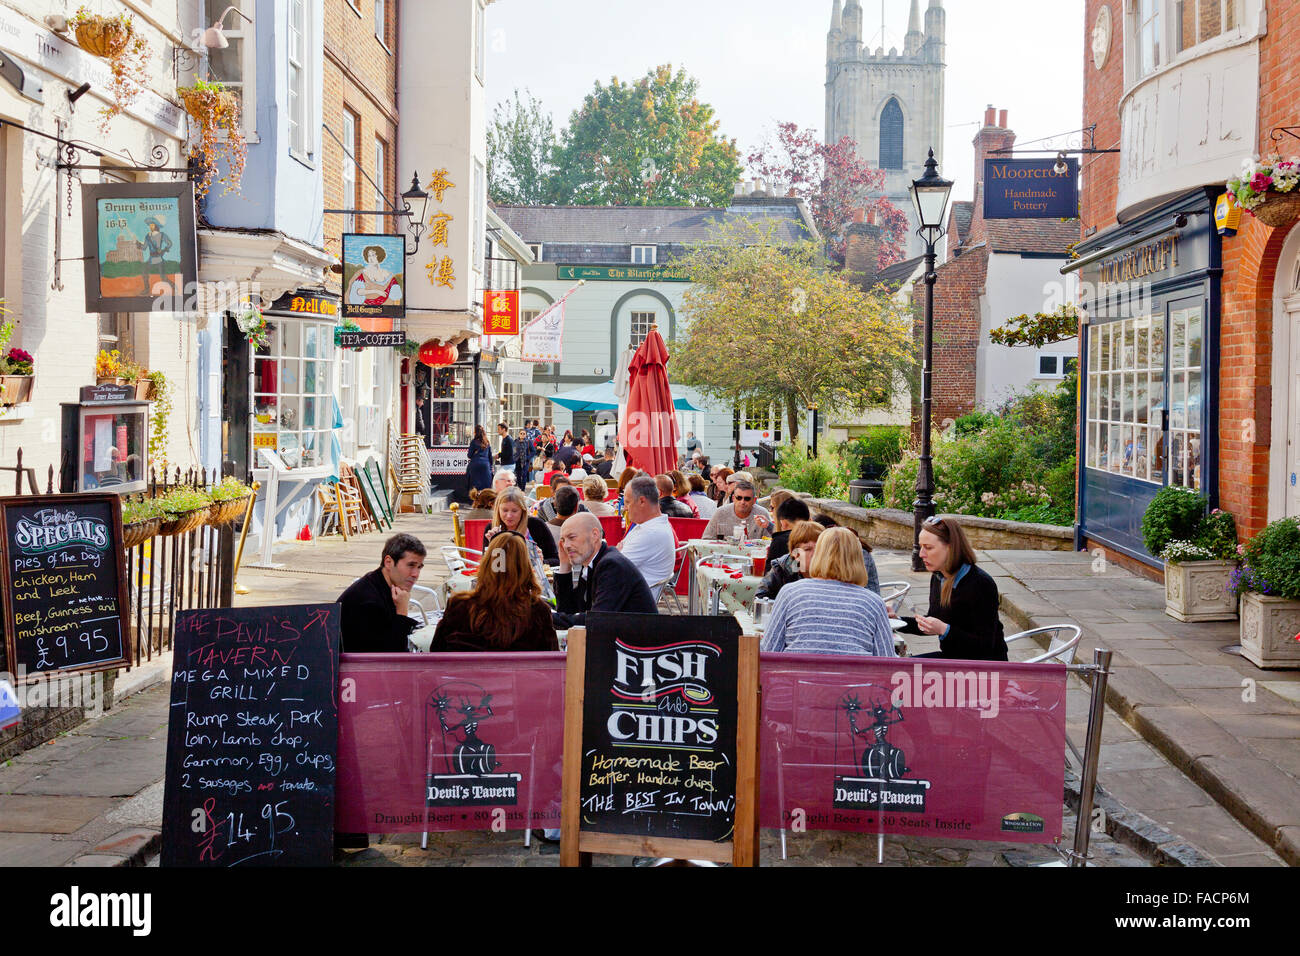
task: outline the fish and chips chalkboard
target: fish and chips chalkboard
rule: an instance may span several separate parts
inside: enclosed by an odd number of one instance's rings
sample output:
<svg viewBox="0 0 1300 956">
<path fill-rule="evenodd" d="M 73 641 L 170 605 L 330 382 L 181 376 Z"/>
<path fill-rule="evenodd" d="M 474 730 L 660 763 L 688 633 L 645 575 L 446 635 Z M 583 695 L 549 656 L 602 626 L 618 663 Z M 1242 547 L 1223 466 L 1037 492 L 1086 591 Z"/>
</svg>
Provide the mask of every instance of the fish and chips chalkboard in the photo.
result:
<svg viewBox="0 0 1300 956">
<path fill-rule="evenodd" d="M 198 867 L 330 865 L 333 854 L 335 771 L 338 732 L 339 604 L 181 611 L 177 616 L 165 780 L 161 865 Z"/>
<path fill-rule="evenodd" d="M 756 864 L 758 640 L 742 636 L 735 618 L 590 613 L 585 632 L 572 630 L 568 638 L 562 862 L 574 866 L 590 851 Z"/>
<path fill-rule="evenodd" d="M 0 498 L 0 547 L 3 551 L 0 584 L 3 594 L 3 620 L 8 667 L 22 682 L 58 672 L 110 670 L 128 664 L 131 658 L 131 636 L 126 620 L 130 608 L 121 542 L 121 507 L 118 495 L 101 493 Z"/>
</svg>

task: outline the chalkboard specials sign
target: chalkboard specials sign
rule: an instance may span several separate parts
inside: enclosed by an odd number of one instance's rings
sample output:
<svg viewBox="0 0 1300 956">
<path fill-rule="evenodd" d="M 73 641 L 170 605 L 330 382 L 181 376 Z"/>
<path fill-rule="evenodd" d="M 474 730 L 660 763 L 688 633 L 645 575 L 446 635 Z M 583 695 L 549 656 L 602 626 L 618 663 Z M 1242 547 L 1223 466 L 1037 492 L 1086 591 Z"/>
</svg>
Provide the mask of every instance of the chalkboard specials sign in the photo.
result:
<svg viewBox="0 0 1300 956">
<path fill-rule="evenodd" d="M 165 781 L 161 865 L 198 867 L 330 865 L 333 853 L 335 770 L 338 729 L 339 604 L 181 611 L 177 617 Z"/>
<path fill-rule="evenodd" d="M 658 615 L 587 614 L 587 628 L 569 631 L 566 674 L 565 741 L 561 856 L 565 865 L 585 864 L 593 852 L 708 860 L 757 865 L 757 788 L 758 640 L 742 636 L 734 617 L 673 617 L 669 626 Z"/>
<path fill-rule="evenodd" d="M 94 493 L 0 498 L 0 547 L 3 551 L 0 585 L 3 591 L 3 621 L 9 669 L 25 682 L 55 672 L 110 670 L 127 664 L 131 657 L 130 631 L 125 622 L 130 608 L 121 542 L 120 497 L 110 493 Z"/>
</svg>

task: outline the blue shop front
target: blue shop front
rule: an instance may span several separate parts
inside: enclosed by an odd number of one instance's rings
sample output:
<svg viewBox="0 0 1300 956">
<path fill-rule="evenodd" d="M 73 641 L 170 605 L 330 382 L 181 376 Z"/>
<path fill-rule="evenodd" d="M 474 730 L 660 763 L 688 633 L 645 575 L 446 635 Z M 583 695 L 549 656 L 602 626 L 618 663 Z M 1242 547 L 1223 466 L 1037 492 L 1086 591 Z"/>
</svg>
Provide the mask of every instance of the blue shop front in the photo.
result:
<svg viewBox="0 0 1300 956">
<path fill-rule="evenodd" d="M 1075 250 L 1080 259 L 1066 269 L 1078 269 L 1083 312 L 1080 400 L 1079 506 L 1076 545 L 1085 549 L 1098 543 L 1153 566 L 1161 563 L 1142 544 L 1141 523 L 1148 504 L 1164 486 L 1181 486 L 1204 492 L 1212 508 L 1217 502 L 1218 348 L 1222 243 L 1213 223 L 1214 192 L 1199 188 L 1080 243 Z"/>
</svg>

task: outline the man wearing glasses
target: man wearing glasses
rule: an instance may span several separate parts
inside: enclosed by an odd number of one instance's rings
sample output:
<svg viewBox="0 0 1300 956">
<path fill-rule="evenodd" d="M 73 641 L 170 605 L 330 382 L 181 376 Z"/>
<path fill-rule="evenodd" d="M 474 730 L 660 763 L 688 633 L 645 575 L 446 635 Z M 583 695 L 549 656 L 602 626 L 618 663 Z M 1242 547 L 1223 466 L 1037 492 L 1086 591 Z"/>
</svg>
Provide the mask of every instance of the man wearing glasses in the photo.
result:
<svg viewBox="0 0 1300 956">
<path fill-rule="evenodd" d="M 744 526 L 746 539 L 753 540 L 760 538 L 773 525 L 769 511 L 757 504 L 757 490 L 750 481 L 741 480 L 735 483 L 730 504 L 720 507 L 709 521 L 703 534 L 704 539 L 724 539 L 732 537 L 736 528 Z"/>
</svg>

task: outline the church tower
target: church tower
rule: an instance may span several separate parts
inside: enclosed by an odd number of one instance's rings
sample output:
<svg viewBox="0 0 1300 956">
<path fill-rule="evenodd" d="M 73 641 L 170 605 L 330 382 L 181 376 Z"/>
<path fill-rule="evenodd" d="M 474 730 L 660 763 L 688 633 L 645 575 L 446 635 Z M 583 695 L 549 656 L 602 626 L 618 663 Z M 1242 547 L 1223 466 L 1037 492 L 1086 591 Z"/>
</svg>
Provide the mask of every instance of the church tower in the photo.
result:
<svg viewBox="0 0 1300 956">
<path fill-rule="evenodd" d="M 912 181 L 923 174 L 926 157 L 931 147 L 943 170 L 945 17 L 941 0 L 929 0 L 923 19 L 920 0 L 912 0 L 903 49 L 878 47 L 873 50 L 864 47 L 863 10 L 860 0 L 834 0 L 828 36 L 825 131 L 828 145 L 848 136 L 856 142 L 859 157 L 887 174 L 885 195 L 910 218 L 913 231 L 904 252 L 909 258 L 924 251 L 914 232 L 917 225 L 908 190 Z"/>
</svg>

